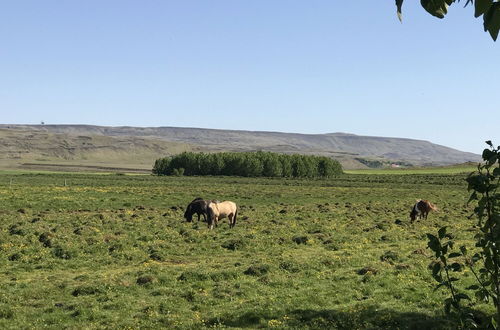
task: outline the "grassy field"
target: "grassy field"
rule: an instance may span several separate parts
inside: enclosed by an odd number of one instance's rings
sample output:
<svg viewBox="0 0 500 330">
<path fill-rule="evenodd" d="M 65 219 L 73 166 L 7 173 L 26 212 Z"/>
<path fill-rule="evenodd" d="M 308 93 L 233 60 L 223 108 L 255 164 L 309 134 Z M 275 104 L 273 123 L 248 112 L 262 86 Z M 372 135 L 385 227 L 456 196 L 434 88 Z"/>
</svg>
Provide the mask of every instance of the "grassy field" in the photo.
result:
<svg viewBox="0 0 500 330">
<path fill-rule="evenodd" d="M 477 170 L 477 165 L 469 164 L 462 165 L 447 166 L 437 167 L 423 167 L 401 168 L 370 169 L 350 170 L 344 171 L 349 174 L 361 174 L 380 175 L 387 174 L 392 175 L 397 174 L 401 175 L 416 174 L 467 174 Z"/>
<path fill-rule="evenodd" d="M 465 205 L 468 197 L 463 174 L 347 175 L 327 181 L 202 177 L 156 177 L 145 175 L 109 175 L 1 172 L 0 178 L 0 329 L 38 328 L 213 328 L 282 328 L 311 329 L 339 328 L 350 329 L 376 328 L 455 329 L 457 325 L 454 320 L 444 316 L 442 304 L 447 292 L 436 290 L 428 269 L 432 254 L 426 247 L 426 233 L 448 224 L 460 242 L 472 240 L 474 220 L 467 220 L 473 209 Z M 230 230 L 226 220 L 213 231 L 208 231 L 204 222 L 185 223 L 182 217 L 186 203 L 199 196 L 209 199 L 233 200 L 241 207 L 236 227 Z M 428 220 L 410 224 L 407 217 L 416 198 L 430 199 L 441 210 L 430 215 Z M 462 285 L 472 283 L 472 277 L 466 273 Z M 486 306 L 479 305 L 478 311 L 490 312 Z"/>
</svg>

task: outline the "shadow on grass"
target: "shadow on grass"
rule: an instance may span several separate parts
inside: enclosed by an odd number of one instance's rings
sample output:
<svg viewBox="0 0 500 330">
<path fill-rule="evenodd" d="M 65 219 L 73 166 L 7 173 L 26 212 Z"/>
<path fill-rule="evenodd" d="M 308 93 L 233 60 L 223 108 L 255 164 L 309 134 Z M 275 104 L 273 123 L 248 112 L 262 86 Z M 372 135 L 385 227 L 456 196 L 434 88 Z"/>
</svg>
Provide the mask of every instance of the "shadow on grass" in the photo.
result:
<svg viewBox="0 0 500 330">
<path fill-rule="evenodd" d="M 444 316 L 435 316 L 422 313 L 412 312 L 400 312 L 384 309 L 380 309 L 375 306 L 370 306 L 347 311 L 299 309 L 286 312 L 277 312 L 273 313 L 263 310 L 259 310 L 245 313 L 241 315 L 231 315 L 226 317 L 213 319 L 209 320 L 205 325 L 222 325 L 227 327 L 246 328 L 265 328 L 269 327 L 286 328 L 315 329 L 457 329 L 459 326 L 458 320 Z"/>
</svg>

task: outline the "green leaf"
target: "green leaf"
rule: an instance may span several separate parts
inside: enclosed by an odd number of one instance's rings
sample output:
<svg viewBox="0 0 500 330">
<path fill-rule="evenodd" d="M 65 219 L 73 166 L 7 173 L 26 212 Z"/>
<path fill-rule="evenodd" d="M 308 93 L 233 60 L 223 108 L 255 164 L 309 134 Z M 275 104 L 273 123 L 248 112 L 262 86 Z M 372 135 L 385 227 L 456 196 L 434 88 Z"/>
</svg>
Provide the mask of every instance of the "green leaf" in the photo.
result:
<svg viewBox="0 0 500 330">
<path fill-rule="evenodd" d="M 455 258 L 460 256 L 463 254 L 456 252 L 452 252 L 454 253 L 450 253 L 448 256 L 448 258 Z"/>
<path fill-rule="evenodd" d="M 447 226 L 443 226 L 445 227 L 440 228 L 438 232 L 439 239 L 443 239 L 444 238 L 446 234 Z"/>
<path fill-rule="evenodd" d="M 461 270 L 462 269 L 462 265 L 459 263 L 454 263 L 449 266 L 452 270 L 456 272 Z"/>
<path fill-rule="evenodd" d="M 466 256 L 467 255 L 467 251 L 466 246 L 460 246 L 460 250 L 462 254 L 462 255 Z"/>
<path fill-rule="evenodd" d="M 478 197 L 477 192 L 474 191 L 471 195 L 469 199 L 466 204 L 467 205 L 474 200 L 478 200 Z"/>
<path fill-rule="evenodd" d="M 499 169 L 498 167 L 494 169 L 492 173 L 494 176 L 500 176 L 500 167 Z"/>
<path fill-rule="evenodd" d="M 448 2 L 449 1 L 443 0 L 421 0 L 421 4 L 424 9 L 429 13 L 434 16 L 442 19 L 447 14 Z"/>
<path fill-rule="evenodd" d="M 488 272 L 489 271 L 485 268 L 482 268 L 478 271 L 483 274 L 487 274 Z"/>
<path fill-rule="evenodd" d="M 442 267 L 441 263 L 438 262 L 434 264 L 432 270 L 433 275 L 437 274 L 441 271 Z"/>
<path fill-rule="evenodd" d="M 442 283 L 443 282 L 442 278 L 440 274 L 442 267 L 441 263 L 437 263 L 433 265 L 432 271 L 432 275 L 434 279 L 438 282 Z"/>
<path fill-rule="evenodd" d="M 483 16 L 484 24 L 484 30 L 489 32 L 492 38 L 496 41 L 497 38 L 499 33 L 500 27 L 500 2 L 495 2 Z"/>
<path fill-rule="evenodd" d="M 472 285 L 468 287 L 467 286 L 466 290 L 478 290 L 479 288 L 479 286 L 477 285 Z"/>
<path fill-rule="evenodd" d="M 445 304 L 444 308 L 445 312 L 445 314 L 449 315 L 451 310 L 452 299 L 451 298 L 447 298 L 444 302 Z"/>
<path fill-rule="evenodd" d="M 475 291 L 475 297 L 480 301 L 482 301 L 487 302 L 489 297 L 489 293 L 485 290 Z"/>
<path fill-rule="evenodd" d="M 475 16 L 476 18 L 487 12 L 491 6 L 493 1 L 491 0 L 476 0 L 475 3 Z M 492 146 L 491 141 L 485 141 L 491 146 Z"/>
<path fill-rule="evenodd" d="M 473 174 L 466 178 L 466 180 L 468 184 L 468 188 L 469 190 L 473 190 L 479 193 L 484 193 L 487 189 L 487 179 L 485 175 L 479 174 Z"/>
<path fill-rule="evenodd" d="M 441 250 L 441 246 L 439 240 L 436 236 L 433 235 L 428 233 L 427 236 L 429 240 L 428 242 L 428 246 L 432 251 L 436 252 L 436 255 L 439 256 Z M 439 255 L 438 253 L 439 251 Z"/>
<path fill-rule="evenodd" d="M 489 149 L 484 149 L 482 155 L 483 160 L 487 160 L 494 155 L 493 151 L 492 151 Z"/>
<path fill-rule="evenodd" d="M 462 299 L 471 300 L 469 296 L 463 293 L 460 293 L 456 295 L 457 300 L 458 299 Z"/>
<path fill-rule="evenodd" d="M 487 257 L 485 261 L 485 265 L 486 269 L 490 270 L 491 271 L 495 271 L 495 266 L 491 258 L 492 257 Z"/>
<path fill-rule="evenodd" d="M 396 0 L 397 12 L 398 19 L 399 19 L 401 23 L 402 21 L 402 8 L 403 0 Z"/>
</svg>

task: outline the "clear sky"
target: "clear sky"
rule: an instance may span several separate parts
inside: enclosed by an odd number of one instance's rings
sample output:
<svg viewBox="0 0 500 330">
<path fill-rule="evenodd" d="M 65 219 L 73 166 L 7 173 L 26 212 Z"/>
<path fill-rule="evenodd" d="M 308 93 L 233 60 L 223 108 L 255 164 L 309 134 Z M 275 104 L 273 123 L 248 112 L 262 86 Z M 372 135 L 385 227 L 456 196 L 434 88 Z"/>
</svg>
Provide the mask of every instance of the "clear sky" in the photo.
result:
<svg viewBox="0 0 500 330">
<path fill-rule="evenodd" d="M 421 8 L 418 1 L 406 0 L 403 9 L 404 23 L 397 21 L 394 1 L 270 0 L 134 0 L 89 0 L 81 1 L 57 0 L 18 0 L 2 2 L 0 8 L 0 123 L 11 124 L 89 124 L 115 126 L 172 126 L 312 133 L 345 132 L 364 135 L 417 138 L 475 153 L 481 153 L 487 138 L 500 145 L 500 41 L 495 44 L 482 28 L 482 19 L 474 19 L 472 6 L 464 9 L 462 3 L 453 5 L 444 21 L 432 17 Z"/>
</svg>

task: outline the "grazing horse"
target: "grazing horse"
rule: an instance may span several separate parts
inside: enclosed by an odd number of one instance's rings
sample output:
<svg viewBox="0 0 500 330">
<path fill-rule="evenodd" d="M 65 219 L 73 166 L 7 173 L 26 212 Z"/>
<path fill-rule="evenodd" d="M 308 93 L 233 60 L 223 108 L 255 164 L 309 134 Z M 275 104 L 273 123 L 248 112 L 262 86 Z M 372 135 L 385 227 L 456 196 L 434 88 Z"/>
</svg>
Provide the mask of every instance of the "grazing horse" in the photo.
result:
<svg viewBox="0 0 500 330">
<path fill-rule="evenodd" d="M 234 227 L 236 223 L 237 211 L 237 207 L 235 203 L 230 201 L 225 201 L 223 202 L 213 202 L 209 203 L 207 211 L 208 211 L 208 225 L 209 229 L 213 229 L 214 223 L 216 227 L 219 219 L 228 218 L 230 228 Z"/>
<path fill-rule="evenodd" d="M 207 201 L 199 197 L 200 198 L 196 198 L 189 204 L 188 205 L 184 214 L 184 218 L 185 218 L 187 222 L 192 222 L 192 216 L 196 213 L 198 216 L 198 221 L 200 221 L 200 215 L 203 215 L 204 220 L 206 223 L 208 214 L 207 212 L 207 208 L 210 201 Z"/>
<path fill-rule="evenodd" d="M 437 211 L 437 207 L 431 203 L 427 200 L 418 200 L 412 209 L 411 213 L 410 214 L 410 218 L 412 223 L 416 218 L 423 219 L 421 218 L 427 219 L 428 213 L 431 211 Z"/>
</svg>

